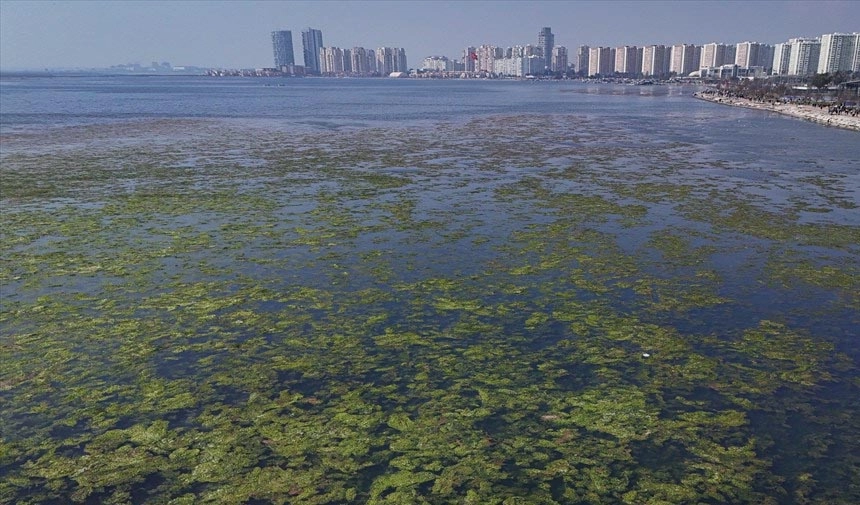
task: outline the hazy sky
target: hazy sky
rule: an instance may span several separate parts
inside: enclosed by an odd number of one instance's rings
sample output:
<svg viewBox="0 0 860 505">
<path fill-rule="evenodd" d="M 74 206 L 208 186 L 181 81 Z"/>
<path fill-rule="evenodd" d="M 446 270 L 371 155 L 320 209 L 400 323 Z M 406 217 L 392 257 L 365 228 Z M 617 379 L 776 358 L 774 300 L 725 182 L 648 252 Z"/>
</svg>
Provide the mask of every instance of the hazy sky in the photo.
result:
<svg viewBox="0 0 860 505">
<path fill-rule="evenodd" d="M 573 54 L 577 45 L 626 45 L 755 41 L 774 43 L 798 36 L 818 36 L 824 33 L 860 31 L 860 0 L 672 2 L 629 1 L 572 2 L 552 1 L 216 1 L 34 1 L 0 0 L 0 68 L 104 67 L 116 64 L 170 61 L 174 65 L 239 68 L 272 66 L 271 30 L 292 29 L 297 63 L 301 63 L 301 30 L 310 26 L 322 30 L 324 46 L 375 48 L 381 46 L 405 47 L 410 66 L 417 66 L 424 57 L 437 54 L 459 59 L 465 46 L 487 44 L 506 46 L 536 42 L 540 27 L 551 26 L 557 45 L 567 46 Z"/>
</svg>

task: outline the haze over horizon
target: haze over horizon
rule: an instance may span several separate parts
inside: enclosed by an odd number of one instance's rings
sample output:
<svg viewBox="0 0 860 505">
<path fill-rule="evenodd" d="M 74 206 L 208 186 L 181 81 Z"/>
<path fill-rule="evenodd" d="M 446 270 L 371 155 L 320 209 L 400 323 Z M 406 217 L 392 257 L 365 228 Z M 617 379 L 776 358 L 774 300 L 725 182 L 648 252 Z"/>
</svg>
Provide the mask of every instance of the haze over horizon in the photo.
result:
<svg viewBox="0 0 860 505">
<path fill-rule="evenodd" d="M 486 44 L 501 46 L 536 43 L 540 27 L 551 26 L 557 45 L 567 46 L 573 55 L 579 45 L 603 46 L 754 41 L 772 44 L 803 36 L 815 37 L 825 33 L 860 31 L 860 9 L 856 1 L 836 0 L 823 1 L 693 2 L 644 1 L 595 2 L 513 1 L 436 2 L 432 1 L 330 1 L 326 2 L 284 1 L 223 2 L 210 0 L 165 2 L 43 1 L 3 0 L 0 4 L 0 68 L 7 70 L 55 68 L 102 68 L 118 64 L 168 61 L 174 65 L 232 68 L 256 68 L 272 66 L 271 30 L 292 30 L 297 63 L 301 63 L 301 30 L 310 27 L 321 29 L 325 46 L 376 48 L 380 46 L 405 47 L 410 66 L 416 66 L 425 57 L 436 54 L 459 60 L 466 46 Z"/>
</svg>

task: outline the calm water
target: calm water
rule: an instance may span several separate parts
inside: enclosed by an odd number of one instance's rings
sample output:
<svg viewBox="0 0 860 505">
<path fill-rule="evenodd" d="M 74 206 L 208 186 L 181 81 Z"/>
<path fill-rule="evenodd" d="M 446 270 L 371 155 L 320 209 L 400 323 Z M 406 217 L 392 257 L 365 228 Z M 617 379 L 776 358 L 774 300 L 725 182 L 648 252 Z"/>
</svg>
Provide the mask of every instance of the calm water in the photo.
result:
<svg viewBox="0 0 860 505">
<path fill-rule="evenodd" d="M 333 503 L 857 503 L 860 499 L 858 362 L 860 358 L 860 139 L 857 133 L 692 99 L 692 87 L 599 85 L 562 82 L 431 81 L 367 79 L 246 79 L 190 77 L 3 77 L 0 81 L 0 204 L 2 208 L 0 430 L 1 503 L 115 502 Z"/>
</svg>

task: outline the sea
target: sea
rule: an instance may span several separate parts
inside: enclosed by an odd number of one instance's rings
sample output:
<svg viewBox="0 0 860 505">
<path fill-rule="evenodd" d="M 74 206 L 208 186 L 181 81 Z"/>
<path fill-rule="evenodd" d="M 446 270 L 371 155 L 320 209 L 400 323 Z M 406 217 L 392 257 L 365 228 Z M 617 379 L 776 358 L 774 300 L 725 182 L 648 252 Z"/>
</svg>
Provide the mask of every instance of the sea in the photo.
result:
<svg viewBox="0 0 860 505">
<path fill-rule="evenodd" d="M 628 85 L 562 80 L 372 79 L 2 74 L 0 78 L 0 494 L 0 503 L 644 503 L 857 504 L 860 493 L 860 135 L 776 114 L 700 101 L 692 85 Z"/>
</svg>

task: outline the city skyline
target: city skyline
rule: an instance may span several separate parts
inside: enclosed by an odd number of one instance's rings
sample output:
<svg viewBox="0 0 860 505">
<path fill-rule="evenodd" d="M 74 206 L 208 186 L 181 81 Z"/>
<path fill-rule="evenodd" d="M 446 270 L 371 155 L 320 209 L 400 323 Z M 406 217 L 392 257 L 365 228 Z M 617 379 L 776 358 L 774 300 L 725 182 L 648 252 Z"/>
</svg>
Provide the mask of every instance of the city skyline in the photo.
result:
<svg viewBox="0 0 860 505">
<path fill-rule="evenodd" d="M 797 37 L 816 37 L 828 33 L 860 31 L 860 12 L 851 1 L 809 2 L 744 2 L 744 16 L 737 16 L 738 3 L 724 2 L 389 2 L 39 2 L 6 0 L 0 3 L 0 67 L 5 69 L 105 67 L 123 62 L 169 61 L 175 64 L 220 67 L 255 68 L 272 66 L 272 32 L 290 30 L 297 36 L 310 25 L 326 34 L 325 46 L 403 47 L 415 63 L 432 54 L 460 59 L 463 47 L 491 44 L 502 47 L 536 42 L 536 29 L 553 26 L 554 45 L 566 47 L 571 54 L 580 45 L 600 46 L 702 44 L 716 41 L 728 44 L 749 41 L 776 44 Z M 294 50 L 298 52 L 302 40 L 293 40 Z M 732 23 L 719 22 L 724 17 L 731 17 Z"/>
</svg>

